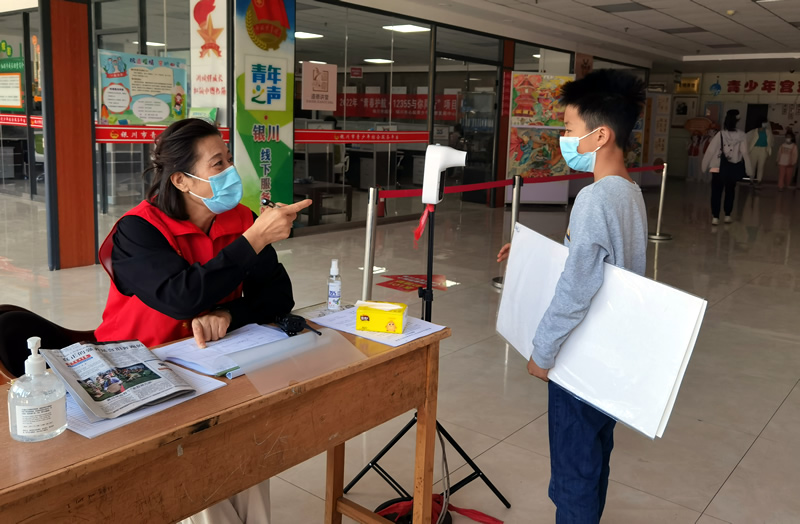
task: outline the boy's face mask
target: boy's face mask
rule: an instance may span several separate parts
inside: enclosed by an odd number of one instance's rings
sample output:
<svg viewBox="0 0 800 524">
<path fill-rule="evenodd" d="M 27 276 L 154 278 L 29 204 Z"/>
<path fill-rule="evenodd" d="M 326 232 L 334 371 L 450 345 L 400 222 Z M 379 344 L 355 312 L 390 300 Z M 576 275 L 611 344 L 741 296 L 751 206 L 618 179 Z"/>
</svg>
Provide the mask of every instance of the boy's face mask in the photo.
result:
<svg viewBox="0 0 800 524">
<path fill-rule="evenodd" d="M 577 151 L 580 141 L 601 129 L 598 128 L 581 137 L 560 137 L 560 146 L 561 152 L 568 166 L 576 171 L 590 173 L 594 171 L 596 159 L 596 152 L 603 146 L 598 146 L 596 150 L 586 153 L 580 153 Z"/>
</svg>

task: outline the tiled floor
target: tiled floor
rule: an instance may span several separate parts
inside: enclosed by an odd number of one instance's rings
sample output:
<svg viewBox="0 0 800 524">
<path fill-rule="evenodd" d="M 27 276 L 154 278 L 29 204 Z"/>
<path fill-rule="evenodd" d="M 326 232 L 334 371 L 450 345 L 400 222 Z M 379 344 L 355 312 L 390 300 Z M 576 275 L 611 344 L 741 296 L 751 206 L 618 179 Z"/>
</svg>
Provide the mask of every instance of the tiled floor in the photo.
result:
<svg viewBox="0 0 800 524">
<path fill-rule="evenodd" d="M 672 242 L 648 247 L 648 276 L 709 299 L 710 306 L 674 412 L 663 439 L 652 442 L 621 426 L 617 429 L 605 523 L 800 523 L 800 284 L 800 195 L 766 188 L 757 195 L 742 187 L 733 224 L 711 228 L 707 202 L 708 187 L 670 180 L 663 229 L 675 236 Z M 494 260 L 508 226 L 509 212 L 469 204 L 452 206 L 437 217 L 435 272 L 458 284 L 435 294 L 433 320 L 453 327 L 453 337 L 442 343 L 439 419 L 512 503 L 507 511 L 481 482 L 475 482 L 452 496 L 454 505 L 479 509 L 510 523 L 550 522 L 555 512 L 545 490 L 549 477 L 546 386 L 526 374 L 524 361 L 497 337 L 493 328 L 499 295 L 489 281 L 501 272 Z M 108 286 L 107 275 L 97 266 L 49 273 L 46 262 L 44 205 L 0 195 L 0 302 L 20 304 L 74 329 L 89 329 L 98 325 Z M 286 240 L 276 247 L 294 282 L 298 308 L 323 301 L 330 258 L 340 258 L 346 301 L 359 299 L 364 231 L 353 230 Z M 321 522 L 325 457 L 319 456 L 286 472 L 272 482 L 275 523 Z M 386 274 L 424 273 L 425 248 L 413 249 L 412 221 L 378 228 L 376 266 L 386 267 Z M 346 463 L 348 480 L 410 419 L 410 413 L 348 442 Z M 563 236 L 568 214 L 560 207 L 524 209 L 520 221 L 555 239 Z M 407 487 L 411 488 L 413 438 L 408 434 L 381 463 Z M 372 472 L 351 493 L 357 501 L 372 507 L 393 496 L 393 492 Z M 375 299 L 407 301 L 417 311 L 416 296 L 375 286 Z M 470 472 L 449 446 L 447 452 L 453 483 Z M 657 194 L 646 194 L 651 219 L 655 218 Z M 110 217 L 100 224 L 101 231 L 110 227 Z M 437 460 L 436 481 L 443 476 Z M 454 523 L 470 522 L 456 514 Z"/>
</svg>

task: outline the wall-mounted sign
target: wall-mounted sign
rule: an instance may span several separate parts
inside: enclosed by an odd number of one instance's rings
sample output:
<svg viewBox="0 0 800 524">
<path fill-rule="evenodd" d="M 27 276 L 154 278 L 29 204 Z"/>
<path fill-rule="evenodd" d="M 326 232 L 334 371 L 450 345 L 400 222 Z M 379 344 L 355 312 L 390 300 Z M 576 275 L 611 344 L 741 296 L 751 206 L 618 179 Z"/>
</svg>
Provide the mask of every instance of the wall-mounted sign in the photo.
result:
<svg viewBox="0 0 800 524">
<path fill-rule="evenodd" d="M 190 0 L 190 10 L 193 21 L 191 35 L 191 63 L 192 85 L 191 100 L 192 106 L 214 108 L 218 109 L 217 121 L 224 126 L 228 123 L 227 111 L 228 99 L 227 54 L 227 23 L 226 18 L 227 0 Z"/>
<path fill-rule="evenodd" d="M 99 124 L 104 125 L 140 125 L 145 124 L 166 125 L 186 117 L 187 105 L 185 88 L 187 84 L 186 61 L 178 58 L 127 54 L 108 50 L 98 50 L 98 66 L 101 107 Z"/>
<path fill-rule="evenodd" d="M 335 111 L 337 104 L 337 90 L 336 86 L 337 74 L 337 66 L 326 64 L 316 64 L 304 61 L 302 75 L 302 97 L 301 102 L 303 110 L 312 110 Z"/>
</svg>

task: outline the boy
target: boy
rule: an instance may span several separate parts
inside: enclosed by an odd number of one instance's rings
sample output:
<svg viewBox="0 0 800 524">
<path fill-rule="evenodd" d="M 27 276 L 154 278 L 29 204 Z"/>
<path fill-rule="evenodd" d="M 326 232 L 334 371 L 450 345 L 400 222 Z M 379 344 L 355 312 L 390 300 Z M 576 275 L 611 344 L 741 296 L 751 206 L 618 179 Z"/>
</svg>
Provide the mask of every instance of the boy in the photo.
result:
<svg viewBox="0 0 800 524">
<path fill-rule="evenodd" d="M 530 374 L 549 383 L 549 431 L 551 466 L 550 497 L 556 505 L 556 523 L 578 524 L 599 522 L 605 504 L 615 421 L 548 380 L 548 370 L 553 367 L 562 344 L 585 317 L 593 297 L 603 283 L 604 261 L 643 275 L 646 266 L 647 222 L 645 206 L 640 189 L 631 179 L 625 167 L 624 150 L 645 100 L 644 83 L 632 76 L 617 70 L 598 70 L 579 80 L 564 84 L 561 93 L 561 103 L 565 108 L 565 134 L 560 140 L 561 151 L 568 165 L 574 170 L 594 173 L 594 183 L 581 190 L 574 202 L 564 243 L 569 247 L 569 254 L 552 300 L 533 338 L 533 354 L 527 366 Z M 510 245 L 505 245 L 498 255 L 498 262 L 508 258 Z"/>
</svg>

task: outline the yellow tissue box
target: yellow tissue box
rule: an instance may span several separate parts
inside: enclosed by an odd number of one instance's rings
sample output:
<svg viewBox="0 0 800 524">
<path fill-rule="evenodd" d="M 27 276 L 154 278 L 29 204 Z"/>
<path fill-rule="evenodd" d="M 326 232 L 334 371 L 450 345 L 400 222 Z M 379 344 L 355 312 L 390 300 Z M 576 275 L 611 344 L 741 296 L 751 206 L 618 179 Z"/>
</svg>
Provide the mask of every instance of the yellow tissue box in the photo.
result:
<svg viewBox="0 0 800 524">
<path fill-rule="evenodd" d="M 402 303 L 357 301 L 356 305 L 357 311 L 356 330 L 399 334 L 403 333 L 406 323 L 407 311 L 407 305 Z"/>
</svg>

